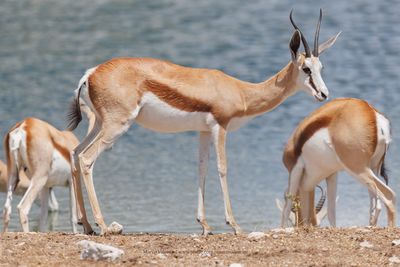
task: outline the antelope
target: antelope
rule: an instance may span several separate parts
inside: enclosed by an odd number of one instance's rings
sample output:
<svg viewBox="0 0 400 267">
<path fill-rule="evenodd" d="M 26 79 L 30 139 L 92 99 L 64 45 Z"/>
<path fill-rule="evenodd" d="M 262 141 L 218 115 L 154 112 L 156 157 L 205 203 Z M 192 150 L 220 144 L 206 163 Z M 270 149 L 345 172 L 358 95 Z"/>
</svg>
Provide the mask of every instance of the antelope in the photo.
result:
<svg viewBox="0 0 400 267">
<path fill-rule="evenodd" d="M 14 194 L 19 195 L 24 195 L 29 186 L 30 180 L 29 182 L 29 177 L 28 179 L 22 169 L 19 174 L 20 180 L 15 190 L 14 189 Z M 4 162 L 0 160 L 0 192 L 7 192 L 7 184 L 8 176 L 7 167 L 4 163 Z M 49 211 L 58 211 L 59 207 L 59 205 L 52 188 L 49 188 L 49 194 L 48 205 Z"/>
<path fill-rule="evenodd" d="M 326 178 L 327 185 L 328 219 L 332 227 L 336 227 L 336 210 L 335 205 L 337 177 L 337 171 L 345 170 L 358 181 L 367 187 L 370 195 L 370 225 L 376 225 L 381 208 L 380 199 L 387 208 L 388 225 L 394 228 L 396 215 L 395 204 L 395 193 L 387 186 L 388 180 L 384 166 L 385 156 L 391 139 L 390 130 L 390 123 L 388 119 L 365 101 L 352 98 L 339 98 L 328 103 L 317 109 L 302 121 L 289 139 L 284 151 L 283 162 L 289 173 L 289 181 L 285 199 L 285 204 L 283 209 L 281 226 L 286 227 L 292 203 L 293 196 L 298 195 L 300 199 L 301 215 L 304 224 L 315 224 L 315 214 L 313 206 L 314 196 L 313 192 L 316 185 Z M 378 178 L 379 173 L 384 177 L 386 184 Z"/>
<path fill-rule="evenodd" d="M 315 35 L 314 48 L 312 53 L 304 36 L 294 22 L 290 12 L 290 20 L 295 29 L 289 44 L 292 59 L 283 69 L 266 81 L 259 83 L 251 83 L 239 80 L 218 70 L 185 67 L 161 60 L 149 58 L 115 58 L 88 70 L 81 79 L 75 92 L 75 99 L 71 104 L 69 130 L 75 129 L 81 120 L 79 105 L 80 96 L 85 101 L 95 114 L 95 126 L 91 132 L 74 151 L 75 168 L 73 176 L 78 206 L 78 219 L 83 225 L 85 234 L 94 232 L 87 220 L 80 185 L 80 175 L 82 175 L 96 224 L 100 227 L 102 235 L 109 232 L 102 215 L 94 187 L 92 174 L 95 161 L 102 152 L 111 147 L 120 136 L 125 133 L 134 122 L 146 128 L 159 132 L 173 133 L 188 131 L 199 131 L 199 177 L 197 221 L 201 224 L 203 235 L 207 235 L 212 231 L 206 220 L 204 204 L 205 182 L 208 169 L 209 147 L 212 140 L 216 153 L 218 170 L 223 196 L 226 223 L 231 226 L 236 234 L 241 233 L 241 228 L 236 222 L 233 215 L 227 185 L 227 169 L 225 145 L 227 132 L 236 130 L 255 117 L 272 110 L 290 96 L 301 90 L 305 91 L 320 101 L 326 100 L 329 93 L 320 73 L 322 66 L 318 55 L 333 45 L 340 33 L 319 46 L 318 41 L 322 12 L 321 10 Z M 299 52 L 300 43 L 304 44 L 305 54 Z"/>
<path fill-rule="evenodd" d="M 44 231 L 47 218 L 49 188 L 56 186 L 68 186 L 70 189 L 70 199 L 71 219 L 73 232 L 77 232 L 76 223 L 77 223 L 76 208 L 74 189 L 70 181 L 72 168 L 71 163 L 71 151 L 80 143 L 75 135 L 70 131 L 60 131 L 48 123 L 36 118 L 28 118 L 15 124 L 6 135 L 4 140 L 4 144 L 7 161 L 8 176 L 7 187 L 7 195 L 3 213 L 4 219 L 4 232 L 7 232 L 10 219 L 12 195 L 21 180 L 20 173 L 23 169 L 29 181 L 28 187 L 17 207 L 19 214 L 21 226 L 24 232 L 29 232 L 29 224 L 28 215 L 33 202 L 40 194 L 41 204 L 41 211 L 39 227 L 39 231 Z M 82 101 L 80 108 L 87 114 L 89 121 L 89 130 L 93 125 L 93 115 Z"/>
</svg>

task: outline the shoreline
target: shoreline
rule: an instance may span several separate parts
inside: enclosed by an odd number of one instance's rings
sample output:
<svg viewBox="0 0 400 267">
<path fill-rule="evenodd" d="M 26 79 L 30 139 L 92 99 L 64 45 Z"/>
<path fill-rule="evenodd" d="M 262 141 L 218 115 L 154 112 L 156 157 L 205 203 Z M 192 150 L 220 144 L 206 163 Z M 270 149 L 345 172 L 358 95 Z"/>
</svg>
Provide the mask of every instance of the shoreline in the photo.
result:
<svg viewBox="0 0 400 267">
<path fill-rule="evenodd" d="M 276 229 L 257 234 L 250 238 L 248 233 L 236 236 L 232 234 L 217 234 L 206 237 L 193 234 L 149 233 L 132 233 L 110 236 L 89 236 L 85 235 L 59 232 L 41 233 L 23 233 L 17 232 L 1 233 L 0 238 L 0 266 L 18 265 L 37 266 L 67 265 L 71 266 L 94 265 L 107 265 L 111 263 L 104 261 L 80 260 L 80 254 L 81 249 L 76 243 L 82 240 L 89 240 L 113 246 L 125 251 L 123 257 L 111 264 L 121 266 L 143 265 L 162 266 L 178 265 L 183 266 L 228 266 L 234 263 L 238 263 L 244 266 L 257 266 L 261 265 L 280 266 L 321 266 L 325 265 L 366 266 L 380 266 L 392 264 L 396 257 L 400 258 L 400 245 L 391 244 L 395 240 L 400 239 L 400 229 L 358 227 L 356 228 L 305 228 L 284 230 Z"/>
</svg>

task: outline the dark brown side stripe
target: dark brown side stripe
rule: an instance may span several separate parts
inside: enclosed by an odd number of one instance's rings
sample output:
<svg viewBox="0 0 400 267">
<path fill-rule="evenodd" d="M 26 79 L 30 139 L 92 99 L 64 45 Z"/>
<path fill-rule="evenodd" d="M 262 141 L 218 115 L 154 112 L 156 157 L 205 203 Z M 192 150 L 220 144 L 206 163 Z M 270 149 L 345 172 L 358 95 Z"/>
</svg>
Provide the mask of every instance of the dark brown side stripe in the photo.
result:
<svg viewBox="0 0 400 267">
<path fill-rule="evenodd" d="M 154 94 L 161 100 L 178 109 L 189 112 L 211 112 L 212 109 L 210 105 L 201 101 L 185 96 L 181 94 L 172 88 L 166 85 L 154 80 L 145 80 L 143 83 L 146 89 Z"/>
<path fill-rule="evenodd" d="M 331 117 L 321 117 L 314 121 L 308 125 L 306 127 L 301 133 L 296 142 L 294 151 L 296 159 L 296 162 L 302 151 L 302 147 L 304 146 L 305 142 L 311 138 L 314 133 L 320 129 L 328 126 L 332 119 Z"/>
</svg>

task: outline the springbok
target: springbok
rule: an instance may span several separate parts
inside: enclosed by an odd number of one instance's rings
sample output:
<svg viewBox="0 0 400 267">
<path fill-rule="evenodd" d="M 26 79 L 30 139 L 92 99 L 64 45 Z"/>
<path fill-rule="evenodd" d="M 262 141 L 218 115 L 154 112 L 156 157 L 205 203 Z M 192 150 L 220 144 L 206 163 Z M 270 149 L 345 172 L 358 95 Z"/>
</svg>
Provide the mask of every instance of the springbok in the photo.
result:
<svg viewBox="0 0 400 267">
<path fill-rule="evenodd" d="M 388 225 L 394 228 L 396 215 L 395 204 L 395 194 L 387 185 L 388 179 L 384 170 L 384 160 L 391 139 L 390 132 L 390 121 L 364 100 L 349 98 L 339 98 L 324 105 L 312 113 L 302 121 L 289 139 L 284 151 L 283 162 L 289 173 L 289 182 L 285 197 L 285 203 L 282 214 L 282 227 L 286 226 L 291 208 L 293 197 L 299 195 L 302 218 L 304 224 L 315 224 L 315 214 L 313 206 L 315 186 L 325 178 L 327 182 L 328 218 L 331 226 L 336 226 L 336 210 L 335 206 L 337 175 L 338 171 L 345 170 L 362 184 L 368 188 L 370 196 L 370 224 L 375 226 L 381 209 L 379 199 L 386 205 L 388 217 Z M 378 179 L 378 172 L 384 177 L 386 184 Z"/>
<path fill-rule="evenodd" d="M 40 193 L 41 205 L 41 211 L 39 227 L 39 231 L 44 231 L 47 219 L 49 188 L 56 186 L 69 186 L 70 190 L 70 199 L 71 219 L 73 232 L 77 232 L 76 223 L 77 223 L 75 195 L 73 186 L 70 180 L 72 171 L 71 160 L 71 154 L 73 150 L 79 143 L 75 135 L 70 131 L 60 131 L 48 123 L 35 118 L 27 118 L 12 127 L 5 137 L 4 144 L 7 161 L 8 176 L 7 189 L 7 195 L 3 213 L 4 219 L 4 231 L 7 232 L 10 219 L 12 195 L 20 181 L 20 173 L 23 169 L 29 180 L 29 185 L 22 199 L 17 207 L 19 212 L 20 222 L 24 232 L 29 232 L 29 226 L 28 215 L 33 202 Z M 87 114 L 89 121 L 89 129 L 94 125 L 94 115 L 81 101 L 81 108 Z"/>
<path fill-rule="evenodd" d="M 300 90 L 304 90 L 321 102 L 328 97 L 328 90 L 320 74 L 322 66 L 318 55 L 333 45 L 339 34 L 319 46 L 318 39 L 322 15 L 321 11 L 315 35 L 314 48 L 312 53 L 304 36 L 293 21 L 291 12 L 290 19 L 295 29 L 295 31 L 289 43 L 292 59 L 282 70 L 266 81 L 255 84 L 238 80 L 218 70 L 183 67 L 166 61 L 148 58 L 115 58 L 86 71 L 75 91 L 75 99 L 72 105 L 69 129 L 74 130 L 81 120 L 79 105 L 80 95 L 96 115 L 95 128 L 74 151 L 75 170 L 74 178 L 78 207 L 78 219 L 83 225 L 86 234 L 93 232 L 85 213 L 80 185 L 80 174 L 82 174 L 95 220 L 101 230 L 101 234 L 106 234 L 108 230 L 103 218 L 94 188 L 92 174 L 94 164 L 98 156 L 109 147 L 135 122 L 144 127 L 155 131 L 171 133 L 189 131 L 199 131 L 199 170 L 198 209 L 197 220 L 201 224 L 204 236 L 209 234 L 211 229 L 205 218 L 204 197 L 204 190 L 209 158 L 209 147 L 212 139 L 216 152 L 218 169 L 224 202 L 226 223 L 232 227 L 235 233 L 240 233 L 241 229 L 235 220 L 232 212 L 227 183 L 227 170 L 225 144 L 227 132 L 237 129 L 255 117 L 271 110 L 279 105 L 287 98 Z M 299 52 L 301 41 L 305 49 L 305 55 Z"/>
<path fill-rule="evenodd" d="M 26 177 L 26 175 L 22 169 L 19 174 L 20 179 L 16 188 L 13 193 L 17 195 L 24 195 L 29 186 L 30 182 L 29 178 Z M 7 167 L 4 163 L 4 162 L 0 160 L 0 192 L 7 192 L 7 184 L 8 176 Z M 59 205 L 54 193 L 54 190 L 51 188 L 49 188 L 49 194 L 48 205 L 49 211 L 58 211 L 59 207 Z"/>
</svg>

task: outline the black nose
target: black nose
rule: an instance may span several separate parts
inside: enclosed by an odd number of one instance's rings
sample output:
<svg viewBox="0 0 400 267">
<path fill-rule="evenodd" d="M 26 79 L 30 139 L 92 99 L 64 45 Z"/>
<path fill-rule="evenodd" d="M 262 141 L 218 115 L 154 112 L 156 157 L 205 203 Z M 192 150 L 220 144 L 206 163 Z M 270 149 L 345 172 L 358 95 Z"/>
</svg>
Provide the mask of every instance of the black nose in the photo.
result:
<svg viewBox="0 0 400 267">
<path fill-rule="evenodd" d="M 327 97 L 322 91 L 321 94 L 322 98 L 326 99 Z"/>
</svg>

